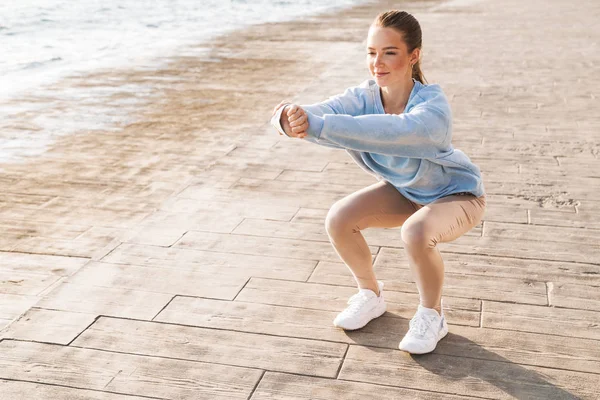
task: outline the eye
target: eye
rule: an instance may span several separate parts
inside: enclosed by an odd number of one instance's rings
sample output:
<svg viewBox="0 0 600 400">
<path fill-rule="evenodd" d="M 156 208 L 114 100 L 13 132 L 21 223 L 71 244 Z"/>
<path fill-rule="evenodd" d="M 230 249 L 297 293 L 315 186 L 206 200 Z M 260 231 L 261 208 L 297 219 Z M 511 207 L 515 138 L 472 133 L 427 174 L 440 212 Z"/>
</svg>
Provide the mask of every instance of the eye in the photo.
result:
<svg viewBox="0 0 600 400">
<path fill-rule="evenodd" d="M 396 53 L 394 52 L 386 52 L 386 54 L 391 55 L 396 55 Z"/>
</svg>

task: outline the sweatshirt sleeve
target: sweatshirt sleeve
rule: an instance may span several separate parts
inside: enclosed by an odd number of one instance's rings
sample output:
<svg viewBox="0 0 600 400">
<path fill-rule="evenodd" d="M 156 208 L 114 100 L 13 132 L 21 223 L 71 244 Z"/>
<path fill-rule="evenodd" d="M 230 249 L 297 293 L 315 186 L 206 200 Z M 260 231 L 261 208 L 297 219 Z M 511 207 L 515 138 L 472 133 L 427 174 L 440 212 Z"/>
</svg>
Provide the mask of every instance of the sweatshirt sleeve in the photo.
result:
<svg viewBox="0 0 600 400">
<path fill-rule="evenodd" d="M 363 95 L 362 97 L 360 92 L 365 90 L 363 87 L 369 83 L 365 82 L 360 86 L 354 87 L 346 89 L 343 94 L 336 95 L 323 102 L 310 105 L 300 105 L 304 110 L 314 115 L 322 117 L 323 115 L 330 114 L 342 114 L 355 116 L 365 114 L 366 101 Z"/>
<path fill-rule="evenodd" d="M 399 156 L 415 158 L 434 158 L 447 149 L 451 122 L 449 107 L 438 107 L 430 101 L 426 101 L 417 105 L 409 113 L 395 114 L 375 114 L 356 116 L 327 114 L 320 116 L 307 111 L 309 126 L 307 132 L 308 136 L 314 137 L 316 141 L 328 141 L 352 150 L 376 153 L 386 155 Z"/>
</svg>

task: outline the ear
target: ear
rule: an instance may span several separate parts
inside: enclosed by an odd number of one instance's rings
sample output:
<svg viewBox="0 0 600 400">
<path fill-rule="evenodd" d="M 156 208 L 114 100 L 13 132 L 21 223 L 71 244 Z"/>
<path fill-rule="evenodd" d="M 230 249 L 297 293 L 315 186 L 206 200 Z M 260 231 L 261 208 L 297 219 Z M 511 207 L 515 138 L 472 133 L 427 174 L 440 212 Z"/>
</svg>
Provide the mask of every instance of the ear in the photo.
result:
<svg viewBox="0 0 600 400">
<path fill-rule="evenodd" d="M 413 50 L 413 51 L 410 58 L 411 58 L 411 64 L 413 64 L 413 65 L 420 60 L 421 54 L 421 49 L 419 48 L 417 48 Z"/>
</svg>

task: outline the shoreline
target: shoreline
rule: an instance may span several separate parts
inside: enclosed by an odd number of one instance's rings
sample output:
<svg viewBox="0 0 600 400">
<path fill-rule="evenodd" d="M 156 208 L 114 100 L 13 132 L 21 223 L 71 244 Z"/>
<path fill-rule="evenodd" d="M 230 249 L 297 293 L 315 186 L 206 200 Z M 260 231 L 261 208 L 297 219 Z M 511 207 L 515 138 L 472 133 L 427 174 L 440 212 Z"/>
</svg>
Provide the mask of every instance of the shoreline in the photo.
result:
<svg viewBox="0 0 600 400">
<path fill-rule="evenodd" d="M 115 246 L 131 234 L 130 230 L 159 210 L 164 201 L 191 182 L 226 186 L 232 170 L 239 169 L 253 171 L 257 176 L 272 175 L 272 169 L 256 160 L 252 164 L 227 167 L 215 166 L 229 153 L 242 147 L 258 152 L 271 148 L 282 140 L 268 124 L 272 108 L 283 98 L 300 97 L 308 99 L 307 93 L 322 74 L 330 73 L 336 65 L 351 76 L 357 69 L 348 69 L 344 63 L 359 56 L 358 69 L 363 70 L 362 52 L 353 53 L 353 49 L 361 48 L 370 20 L 391 1 L 359 5 L 336 13 L 326 13 L 291 21 L 255 25 L 189 48 L 189 52 L 206 51 L 206 56 L 196 57 L 185 54 L 169 60 L 166 67 L 154 70 L 141 66 L 127 70 L 95 72 L 83 78 L 75 77 L 62 82 L 56 89 L 83 90 L 113 86 L 151 87 L 152 91 L 141 95 L 136 105 L 137 93 L 123 92 L 109 96 L 113 102 L 128 101 L 133 107 L 123 107 L 122 112 L 136 121 L 119 125 L 109 130 L 86 129 L 56 137 L 47 151 L 19 162 L 0 163 L 0 178 L 7 190 L 0 194 L 0 223 L 6 231 L 0 242 L 0 252 L 92 258 Z M 315 101 L 323 99 L 321 87 L 317 94 Z M 323 154 L 320 149 L 313 149 L 314 154 Z M 59 115 L 58 122 L 68 119 Z"/>
<path fill-rule="evenodd" d="M 0 142 L 5 137 L 5 151 L 0 154 L 0 166 L 15 162 L 25 162 L 44 153 L 50 147 L 55 146 L 56 138 L 84 131 L 101 131 L 126 128 L 128 122 L 140 122 L 144 117 L 144 108 L 155 108 L 153 103 L 162 100 L 165 91 L 168 95 L 170 85 L 192 85 L 185 79 L 186 75 L 193 78 L 195 74 L 186 74 L 178 64 L 190 64 L 194 60 L 205 65 L 231 60 L 228 54 L 216 54 L 215 48 L 230 38 L 255 30 L 261 31 L 261 26 L 277 26 L 281 24 L 290 24 L 297 27 L 299 22 L 338 13 L 353 8 L 348 6 L 337 6 L 323 12 L 301 16 L 297 19 L 246 25 L 194 43 L 186 43 L 169 50 L 166 56 L 143 56 L 136 64 L 129 66 L 118 64 L 115 68 L 101 67 L 86 71 L 76 70 L 35 90 L 28 90 L 0 101 L 0 105 L 5 109 L 14 109 L 20 111 L 7 113 L 6 118 L 0 125 Z M 268 41 L 278 39 L 265 34 Z M 136 114 L 142 114 L 140 118 L 130 117 Z M 361 7 L 369 3 L 353 6 Z M 241 82 L 242 87 L 248 82 Z"/>
</svg>

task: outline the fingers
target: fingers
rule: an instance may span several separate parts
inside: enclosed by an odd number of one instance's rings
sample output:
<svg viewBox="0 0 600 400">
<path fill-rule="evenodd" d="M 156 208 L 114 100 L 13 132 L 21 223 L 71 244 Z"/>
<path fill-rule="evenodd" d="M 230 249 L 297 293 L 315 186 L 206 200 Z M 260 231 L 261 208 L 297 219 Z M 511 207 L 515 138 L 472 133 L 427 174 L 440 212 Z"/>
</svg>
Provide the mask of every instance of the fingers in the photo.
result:
<svg viewBox="0 0 600 400">
<path fill-rule="evenodd" d="M 306 122 L 296 127 L 292 127 L 292 132 L 296 134 L 303 133 L 308 129 L 308 123 Z"/>
<path fill-rule="evenodd" d="M 295 104 L 291 104 L 287 111 L 286 112 L 288 117 L 288 121 L 291 122 L 303 115 L 305 114 L 305 111 L 299 106 Z"/>
<path fill-rule="evenodd" d="M 299 126 L 307 122 L 308 118 L 306 114 L 304 113 L 297 113 L 292 116 L 293 117 L 288 117 L 288 123 L 289 121 L 291 127 L 293 128 L 294 127 Z"/>
<path fill-rule="evenodd" d="M 290 102 L 286 100 L 285 100 L 283 101 L 282 101 L 273 109 L 272 116 L 283 106 L 287 104 L 290 104 Z"/>
</svg>

